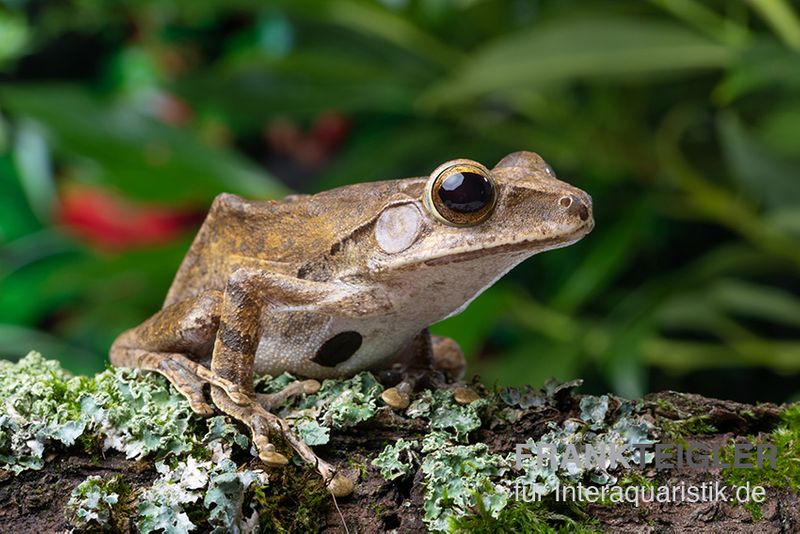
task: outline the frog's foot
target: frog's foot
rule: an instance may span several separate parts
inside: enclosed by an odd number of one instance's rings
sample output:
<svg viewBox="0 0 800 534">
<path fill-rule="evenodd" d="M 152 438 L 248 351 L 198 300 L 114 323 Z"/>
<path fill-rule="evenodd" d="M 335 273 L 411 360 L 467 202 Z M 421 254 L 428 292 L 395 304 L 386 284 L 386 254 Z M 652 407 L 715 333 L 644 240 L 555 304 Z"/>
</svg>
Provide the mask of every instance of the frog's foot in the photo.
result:
<svg viewBox="0 0 800 534">
<path fill-rule="evenodd" d="M 382 393 L 381 397 L 385 404 L 396 410 L 404 410 L 410 405 L 410 394 L 413 389 L 413 382 L 407 379 L 401 382 L 396 386 L 388 388 Z M 456 403 L 463 405 L 469 404 L 481 398 L 472 388 L 463 384 L 438 384 L 433 387 L 452 390 L 453 398 Z"/>
<path fill-rule="evenodd" d="M 236 403 L 244 403 L 249 402 L 250 398 L 240 386 L 214 373 L 209 369 L 180 353 L 151 351 L 135 348 L 112 346 L 111 353 L 113 365 L 120 367 L 131 367 L 156 372 L 165 376 L 174 387 L 187 398 L 193 411 L 200 415 L 211 415 L 214 409 L 206 402 L 202 387 L 207 383 L 222 388 Z"/>
<path fill-rule="evenodd" d="M 386 405 L 396 410 L 405 410 L 411 402 L 411 394 L 417 381 L 412 376 L 407 376 L 403 381 L 393 387 L 384 390 L 381 394 L 381 398 Z M 448 389 L 453 392 L 453 400 L 462 405 L 470 404 L 481 398 L 472 388 L 463 383 L 449 384 L 442 382 L 434 382 L 429 386 L 436 389 Z"/>
<path fill-rule="evenodd" d="M 401 359 L 390 367 L 379 371 L 380 381 L 397 384 L 385 390 L 381 396 L 383 402 L 395 410 L 404 410 L 409 406 L 411 393 L 416 389 L 449 389 L 453 391 L 455 401 L 461 404 L 468 404 L 480 398 L 474 391 L 460 382 L 464 374 L 465 360 L 459 345 L 453 339 L 437 336 L 430 336 L 430 343 L 427 342 L 427 332 L 417 337 L 409 348 L 411 355 L 409 359 Z"/>
<path fill-rule="evenodd" d="M 288 458 L 275 450 L 274 445 L 268 440 L 268 431 L 280 433 L 299 456 L 307 463 L 314 466 L 322 477 L 328 489 L 334 496 L 341 497 L 346 496 L 353 492 L 354 485 L 352 481 L 340 473 L 330 464 L 318 457 L 308 445 L 295 435 L 284 420 L 265 410 L 258 399 L 245 404 L 240 404 L 230 399 L 222 389 L 212 386 L 212 398 L 217 406 L 228 415 L 242 422 L 249 427 L 253 437 L 253 442 L 258 452 L 259 458 L 267 464 L 274 467 L 280 467 L 288 464 Z"/>
<path fill-rule="evenodd" d="M 291 397 L 302 394 L 313 394 L 319 391 L 321 385 L 317 380 L 309 379 L 310 380 L 296 381 L 288 384 L 285 388 L 278 392 L 270 394 L 257 394 L 258 401 L 265 410 L 269 412 L 282 405 Z"/>
</svg>

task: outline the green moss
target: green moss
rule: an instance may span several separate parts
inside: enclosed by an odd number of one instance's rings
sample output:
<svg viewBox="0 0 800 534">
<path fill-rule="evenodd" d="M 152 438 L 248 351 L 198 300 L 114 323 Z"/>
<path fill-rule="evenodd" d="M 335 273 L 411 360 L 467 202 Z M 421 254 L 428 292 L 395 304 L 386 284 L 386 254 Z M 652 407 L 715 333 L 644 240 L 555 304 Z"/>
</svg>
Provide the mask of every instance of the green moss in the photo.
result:
<svg viewBox="0 0 800 534">
<path fill-rule="evenodd" d="M 669 414 L 673 414 L 677 415 L 678 411 L 674 404 L 662 398 L 659 398 L 654 401 L 655 406 L 661 411 Z"/>
<path fill-rule="evenodd" d="M 509 532 L 524 532 L 534 534 L 559 534 L 564 533 L 587 534 L 593 534 L 601 532 L 593 520 L 585 518 L 585 514 L 576 513 L 575 506 L 561 514 L 553 510 L 559 507 L 556 503 L 546 502 L 537 502 L 527 503 L 520 501 L 513 501 L 506 507 L 495 518 L 481 508 L 477 514 L 454 518 L 449 526 L 451 532 L 462 533 L 494 533 L 501 534 Z M 583 515 L 582 519 L 574 519 L 575 515 Z"/>
<path fill-rule="evenodd" d="M 682 438 L 693 435 L 707 435 L 714 434 L 718 432 L 717 428 L 710 422 L 710 418 L 706 415 L 700 415 L 674 421 L 666 419 L 660 420 L 660 425 L 664 433 L 673 440 Z"/>
<path fill-rule="evenodd" d="M 655 487 L 655 482 L 645 476 L 640 472 L 634 470 L 630 470 L 623 475 L 616 484 L 622 487 L 636 486 L 649 488 L 651 487 Z"/>
<path fill-rule="evenodd" d="M 748 468 L 740 468 L 730 467 L 723 470 L 723 477 L 727 484 L 740 486 L 745 485 L 778 488 L 786 488 L 795 493 L 800 493 L 800 404 L 794 404 L 783 411 L 780 418 L 782 423 L 774 430 L 768 434 L 747 437 L 748 441 L 754 445 L 761 444 L 774 444 L 777 449 L 776 464 L 774 468 L 767 462 L 762 467 Z M 751 513 L 756 520 L 762 517 L 761 504 L 753 502 L 743 504 Z M 734 443 L 721 450 L 721 458 L 724 462 L 732 463 L 734 456 Z"/>
<path fill-rule="evenodd" d="M 331 496 L 314 473 L 303 472 L 296 468 L 286 468 L 279 479 L 270 484 L 256 487 L 253 493 L 253 502 L 259 514 L 261 532 L 280 534 L 318 532 L 331 501 Z"/>
</svg>

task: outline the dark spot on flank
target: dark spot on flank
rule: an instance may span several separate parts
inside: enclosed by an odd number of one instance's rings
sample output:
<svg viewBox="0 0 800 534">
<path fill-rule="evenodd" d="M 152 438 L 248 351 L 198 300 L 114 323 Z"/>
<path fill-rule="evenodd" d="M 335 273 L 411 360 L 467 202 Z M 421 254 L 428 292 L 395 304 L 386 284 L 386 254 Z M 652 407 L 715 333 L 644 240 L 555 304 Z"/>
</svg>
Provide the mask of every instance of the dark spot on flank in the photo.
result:
<svg viewBox="0 0 800 534">
<path fill-rule="evenodd" d="M 362 343 L 362 337 L 358 332 L 352 331 L 346 331 L 335 335 L 324 343 L 317 351 L 312 361 L 326 367 L 333 367 L 350 358 L 360 347 Z"/>
<path fill-rule="evenodd" d="M 330 251 L 330 255 L 332 256 L 338 253 L 341 249 L 341 242 L 336 242 L 331 246 Z"/>
</svg>

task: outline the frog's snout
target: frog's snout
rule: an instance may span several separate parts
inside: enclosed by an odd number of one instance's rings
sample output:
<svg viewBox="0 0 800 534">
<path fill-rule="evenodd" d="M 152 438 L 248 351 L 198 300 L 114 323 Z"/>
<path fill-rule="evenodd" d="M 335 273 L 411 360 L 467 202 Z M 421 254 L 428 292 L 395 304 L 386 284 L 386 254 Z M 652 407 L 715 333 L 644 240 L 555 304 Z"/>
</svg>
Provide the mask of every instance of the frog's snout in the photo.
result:
<svg viewBox="0 0 800 534">
<path fill-rule="evenodd" d="M 558 202 L 560 207 L 567 212 L 568 215 L 576 217 L 585 222 L 590 220 L 592 216 L 592 202 L 591 198 L 588 194 L 585 193 L 581 194 L 568 194 L 561 197 Z"/>
</svg>

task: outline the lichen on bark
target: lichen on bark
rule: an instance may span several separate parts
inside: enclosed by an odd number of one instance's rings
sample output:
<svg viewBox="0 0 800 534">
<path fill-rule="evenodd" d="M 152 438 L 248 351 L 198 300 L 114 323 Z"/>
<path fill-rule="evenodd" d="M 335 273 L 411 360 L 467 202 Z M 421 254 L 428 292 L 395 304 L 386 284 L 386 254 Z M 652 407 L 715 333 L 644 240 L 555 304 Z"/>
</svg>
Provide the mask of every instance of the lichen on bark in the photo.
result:
<svg viewBox="0 0 800 534">
<path fill-rule="evenodd" d="M 282 469 L 267 469 L 255 456 L 246 430 L 224 415 L 202 418 L 194 415 L 183 398 L 161 376 L 143 371 L 109 369 L 93 377 L 72 377 L 56 363 L 33 352 L 16 363 L 0 362 L 0 520 L 18 530 L 105 529 L 177 532 L 269 532 L 342 531 L 343 521 L 351 530 L 456 531 L 496 529 L 549 531 L 556 529 L 591 531 L 635 529 L 641 519 L 672 529 L 718 527 L 735 531 L 779 525 L 800 527 L 797 502 L 798 406 L 750 406 L 669 392 L 632 402 L 612 395 L 580 396 L 574 390 L 581 383 L 548 383 L 542 388 L 486 388 L 476 381 L 472 384 L 482 399 L 462 407 L 447 390 L 416 392 L 407 411 L 394 412 L 379 401 L 382 387 L 369 372 L 344 380 L 325 381 L 317 394 L 294 397 L 278 410 L 303 439 L 357 482 L 353 496 L 334 502 L 314 472 L 297 461 Z M 584 465 L 581 455 L 601 445 L 690 440 L 729 447 L 733 439 L 780 442 L 786 453 L 777 469 L 762 472 L 657 470 L 649 462 L 640 470 Z M 589 504 L 556 502 L 554 489 L 579 483 L 596 487 L 651 485 L 704 478 L 729 482 L 743 478 L 766 485 L 769 500 L 760 507 L 715 503 L 633 506 L 611 502 Z M 542 466 L 529 459 L 518 465 L 514 454 L 518 444 L 550 444 L 556 452 L 552 463 Z M 295 378 L 286 375 L 258 378 L 256 388 L 264 393 L 277 390 Z M 516 499 L 520 483 L 534 489 L 538 499 L 532 504 Z M 576 462 L 563 464 L 568 444 L 579 454 Z M 276 445 L 290 452 L 278 437 Z"/>
</svg>

